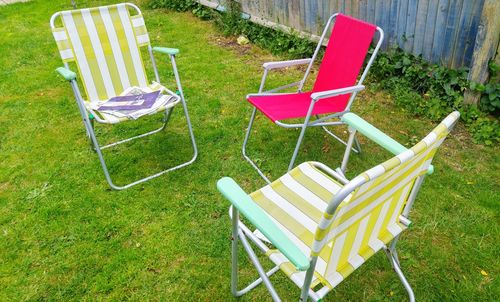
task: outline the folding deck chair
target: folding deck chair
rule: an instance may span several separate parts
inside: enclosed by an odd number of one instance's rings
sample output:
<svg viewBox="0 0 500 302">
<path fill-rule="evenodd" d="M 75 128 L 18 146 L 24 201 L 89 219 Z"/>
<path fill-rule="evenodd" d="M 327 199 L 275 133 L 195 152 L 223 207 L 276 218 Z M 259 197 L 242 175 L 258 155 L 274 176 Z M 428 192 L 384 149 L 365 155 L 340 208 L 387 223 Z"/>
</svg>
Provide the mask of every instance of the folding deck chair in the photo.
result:
<svg viewBox="0 0 500 302">
<path fill-rule="evenodd" d="M 358 130 L 397 156 L 349 180 L 343 174 L 342 170 L 335 171 L 318 162 L 304 162 L 272 183 L 248 195 L 230 178 L 224 177 L 216 183 L 219 190 L 231 203 L 230 214 L 232 220 L 232 272 L 231 291 L 236 296 L 240 296 L 264 282 L 274 301 L 281 301 L 268 277 L 281 269 L 301 290 L 300 301 L 306 302 L 308 297 L 317 302 L 382 248 L 386 253 L 391 264 L 409 295 L 410 301 L 414 301 L 413 291 L 402 272 L 396 249 L 397 240 L 410 223 L 409 213 L 436 151 L 459 118 L 459 112 L 453 112 L 447 117 L 428 135 L 411 149 L 407 149 L 353 113 L 346 113 L 341 119 L 350 127 L 350 142 Z M 238 240 L 242 244 L 261 277 L 243 289 L 238 291 Z M 249 239 L 276 265 L 270 271 L 265 272 L 250 245 Z M 240 213 L 257 228 L 252 232 L 239 218 Z M 347 146 L 342 166 L 344 170 L 350 153 L 350 146 Z"/>
<path fill-rule="evenodd" d="M 375 58 L 382 43 L 384 34 L 382 29 L 373 25 L 339 13 L 330 17 L 322 34 L 312 58 L 277 62 L 268 62 L 263 64 L 264 71 L 259 90 L 257 94 L 249 94 L 246 99 L 254 106 L 242 148 L 243 156 L 257 171 L 266 182 L 271 183 L 268 179 L 246 153 L 246 148 L 256 114 L 257 109 L 278 126 L 286 128 L 302 128 L 288 168 L 289 171 L 293 166 L 307 127 L 320 126 L 330 135 L 344 144 L 345 142 L 325 127 L 327 126 L 344 124 L 338 120 L 344 113 L 349 112 L 357 93 L 365 88 L 362 84 Z M 270 70 L 303 64 L 309 64 L 301 81 L 286 85 L 264 92 L 265 84 L 268 73 Z M 302 90 L 323 42 L 334 19 L 335 21 L 317 77 L 312 90 L 307 92 L 302 92 Z M 376 31 L 379 33 L 376 45 L 359 80 L 356 80 Z M 275 92 L 298 85 L 298 93 L 275 93 Z M 302 123 L 288 123 L 284 121 L 290 119 L 304 119 Z M 361 149 L 356 139 L 357 148 L 356 152 Z M 315 116 L 315 120 L 310 119 Z"/>
<path fill-rule="evenodd" d="M 64 66 L 57 69 L 57 72 L 70 82 L 87 134 L 98 156 L 107 181 L 112 188 L 118 190 L 124 189 L 193 163 L 197 156 L 197 148 L 175 60 L 178 49 L 159 47 L 151 47 L 148 33 L 140 9 L 134 4 L 126 3 L 92 8 L 58 12 L 51 17 L 50 23 Z M 175 105 L 182 104 L 194 153 L 191 160 L 149 176 L 122 186 L 115 185 L 110 176 L 101 150 L 162 131 L 166 127 Z M 170 96 L 170 101 L 155 110 L 150 114 L 164 112 L 163 125 L 158 129 L 113 143 L 102 146 L 98 143 L 94 129 L 94 120 L 103 124 L 116 124 L 132 118 L 126 117 L 118 117 L 95 109 L 94 105 L 107 100 L 120 94 L 130 87 L 138 87 L 147 91 L 161 91 L 162 95 Z M 154 57 L 153 51 L 168 55 L 171 62 L 177 86 L 177 93 L 172 92 L 161 84 Z M 142 47 L 147 47 L 155 74 L 156 82 L 150 83 L 147 78 L 141 52 Z M 85 89 L 85 99 L 80 91 L 76 79 L 77 75 L 69 69 L 69 62 L 76 63 L 80 79 Z"/>
</svg>

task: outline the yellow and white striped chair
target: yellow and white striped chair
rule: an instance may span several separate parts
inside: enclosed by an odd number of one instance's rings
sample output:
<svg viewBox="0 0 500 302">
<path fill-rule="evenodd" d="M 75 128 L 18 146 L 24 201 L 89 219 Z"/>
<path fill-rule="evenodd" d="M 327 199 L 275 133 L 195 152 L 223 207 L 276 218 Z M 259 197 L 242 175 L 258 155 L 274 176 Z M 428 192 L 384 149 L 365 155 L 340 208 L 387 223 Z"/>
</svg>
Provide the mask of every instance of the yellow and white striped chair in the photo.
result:
<svg viewBox="0 0 500 302">
<path fill-rule="evenodd" d="M 81 115 L 89 138 L 97 153 L 107 181 L 113 189 L 124 189 L 193 163 L 197 156 L 197 148 L 175 60 L 178 49 L 161 47 L 151 47 L 149 36 L 140 10 L 136 5 L 128 3 L 114 5 L 58 12 L 51 17 L 50 23 L 64 66 L 57 69 L 58 73 L 70 82 Z M 194 153 L 191 160 L 181 164 L 123 186 L 117 186 L 112 181 L 102 154 L 103 149 L 159 132 L 166 127 L 174 106 L 180 103 L 182 104 Z M 151 114 L 162 112 L 164 117 L 162 126 L 155 130 L 103 146 L 99 145 L 94 130 L 94 121 L 105 124 L 116 124 L 133 118 L 118 116 L 101 112 L 96 109 L 102 102 L 121 94 L 130 87 L 140 87 L 143 91 L 151 92 L 160 90 L 170 100 L 165 104 L 157 107 Z M 161 85 L 153 51 L 169 55 L 177 85 L 177 94 Z M 147 49 L 151 59 L 156 81 L 152 82 L 148 81 L 145 67 L 141 52 L 143 48 Z M 69 63 L 75 63 L 78 71 L 79 79 L 84 88 L 84 95 L 80 92 L 77 82 L 77 74 L 70 70 Z"/>
<path fill-rule="evenodd" d="M 396 151 L 396 156 L 350 180 L 346 179 L 341 169 L 333 170 L 318 162 L 305 162 L 270 184 L 248 195 L 229 177 L 222 178 L 217 185 L 219 190 L 232 204 L 231 214 L 233 223 L 233 250 L 232 292 L 237 296 L 244 294 L 263 281 L 275 301 L 281 300 L 267 277 L 281 269 L 301 290 L 301 302 L 310 298 L 317 302 L 378 251 L 385 250 L 390 261 L 408 293 L 410 301 L 414 301 L 414 294 L 401 270 L 396 250 L 397 239 L 410 223 L 408 215 L 424 178 L 429 171 L 434 154 L 458 119 L 460 114 L 454 111 L 428 135 L 411 149 L 407 149 L 352 113 L 346 114 L 343 121 L 350 126 L 352 138 L 357 130 L 391 151 Z M 237 289 L 237 241 L 241 241 L 252 262 L 261 277 L 241 291 Z M 266 274 L 249 244 L 248 238 L 277 265 Z M 257 228 L 253 232 L 238 219 L 239 212 Z M 346 157 L 352 147 L 347 146 Z"/>
</svg>

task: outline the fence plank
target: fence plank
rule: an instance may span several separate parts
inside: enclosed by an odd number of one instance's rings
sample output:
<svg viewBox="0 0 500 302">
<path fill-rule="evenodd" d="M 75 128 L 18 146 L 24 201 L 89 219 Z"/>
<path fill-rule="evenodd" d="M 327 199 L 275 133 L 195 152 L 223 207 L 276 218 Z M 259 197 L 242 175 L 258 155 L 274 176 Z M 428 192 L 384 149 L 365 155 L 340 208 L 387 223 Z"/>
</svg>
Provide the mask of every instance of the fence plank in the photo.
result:
<svg viewBox="0 0 500 302">
<path fill-rule="evenodd" d="M 496 50 L 498 49 L 500 32 L 500 18 L 497 17 L 500 15 L 500 2 L 493 0 L 486 0 L 483 7 L 481 19 L 475 43 L 474 52 L 472 59 L 471 69 L 469 73 L 469 80 L 481 83 L 485 83 L 488 78 L 488 71 L 486 67 L 489 60 L 494 58 Z M 479 95 L 468 91 L 465 96 L 464 103 L 477 104 L 479 100 Z"/>
<path fill-rule="evenodd" d="M 396 44 L 407 52 L 417 55 L 421 54 L 429 61 L 451 67 L 470 66 L 472 59 L 479 24 L 485 1 L 492 0 L 239 0 L 245 13 L 249 13 L 257 23 L 269 25 L 276 24 L 295 29 L 301 36 L 316 35 L 320 34 L 329 16 L 335 12 L 342 12 L 381 27 L 385 33 L 384 49 Z M 222 0 L 203 0 L 217 3 Z"/>
</svg>

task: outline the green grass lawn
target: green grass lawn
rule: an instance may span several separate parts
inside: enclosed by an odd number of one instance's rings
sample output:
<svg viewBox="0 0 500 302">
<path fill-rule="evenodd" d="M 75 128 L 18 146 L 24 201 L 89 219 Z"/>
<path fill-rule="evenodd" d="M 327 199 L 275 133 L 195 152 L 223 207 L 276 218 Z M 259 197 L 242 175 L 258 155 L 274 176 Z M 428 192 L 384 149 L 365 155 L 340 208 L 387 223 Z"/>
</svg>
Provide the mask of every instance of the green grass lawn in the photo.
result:
<svg viewBox="0 0 500 302">
<path fill-rule="evenodd" d="M 243 159 L 240 150 L 251 109 L 243 96 L 258 90 L 262 62 L 282 59 L 254 46 L 240 46 L 220 35 L 211 23 L 202 21 L 189 14 L 143 8 L 153 45 L 179 48 L 178 64 L 200 153 L 196 164 L 124 191 L 111 191 L 105 181 L 96 156 L 90 149 L 70 88 L 53 70 L 62 65 L 47 22 L 53 12 L 70 8 L 70 0 L 34 1 L 0 7 L 0 301 L 23 300 L 122 300 L 214 301 L 235 300 L 230 293 L 230 222 L 227 215 L 228 203 L 216 190 L 215 182 L 223 176 L 231 176 L 250 192 L 264 184 L 257 174 Z M 491 301 L 500 299 L 499 272 L 499 149 L 476 146 L 460 124 L 444 144 L 434 161 L 436 172 L 426 180 L 411 215 L 414 225 L 399 243 L 403 268 L 420 301 Z M 176 110 L 167 131 L 105 152 L 111 173 L 120 185 L 190 158 L 190 144 L 181 110 Z M 326 301 L 402 301 L 407 295 L 383 254 L 379 253 L 327 296 Z M 436 126 L 432 122 L 414 117 L 393 106 L 390 94 L 369 89 L 360 95 L 353 110 L 409 147 Z M 285 171 L 299 131 L 280 129 L 260 115 L 257 121 L 250 151 L 273 179 Z M 332 167 L 339 166 L 344 148 L 318 129 L 307 133 L 298 161 L 318 160 Z M 101 143 L 158 126 L 161 114 L 112 128 L 98 127 Z M 354 175 L 389 158 L 389 154 L 362 138 L 364 154 L 351 157 L 349 176 Z M 285 301 L 295 301 L 300 291 L 281 273 L 271 278 Z M 273 74 L 270 84 L 284 83 L 299 78 L 301 70 Z M 174 88 L 172 72 L 166 58 L 160 58 L 160 73 L 165 84 Z M 267 291 L 261 285 L 240 301 L 270 301 Z M 245 259 L 241 264 L 242 282 L 249 282 L 257 273 Z M 89 7 L 110 1 L 85 1 Z M 345 137 L 344 129 L 335 129 Z"/>
</svg>

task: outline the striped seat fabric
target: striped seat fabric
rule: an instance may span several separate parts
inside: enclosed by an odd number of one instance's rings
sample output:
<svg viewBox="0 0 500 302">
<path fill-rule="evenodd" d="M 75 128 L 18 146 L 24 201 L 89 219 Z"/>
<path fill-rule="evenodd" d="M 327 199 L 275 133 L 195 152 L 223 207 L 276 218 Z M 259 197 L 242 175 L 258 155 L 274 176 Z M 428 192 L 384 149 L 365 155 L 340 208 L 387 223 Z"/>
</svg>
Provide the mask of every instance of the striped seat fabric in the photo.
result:
<svg viewBox="0 0 500 302">
<path fill-rule="evenodd" d="M 322 171 L 315 162 L 305 162 L 270 184 L 249 195 L 269 216 L 274 223 L 300 248 L 305 255 L 310 255 L 315 232 L 318 225 L 329 202 L 337 192 L 341 189 L 342 185 Z M 277 265 L 301 288 L 305 275 L 305 271 L 297 271 L 293 265 L 277 250 L 270 250 L 268 256 Z M 313 279 L 313 285 L 318 284 L 324 275 L 331 252 L 331 244 L 329 250 L 328 246 L 321 254 L 316 267 L 317 273 Z"/>
<path fill-rule="evenodd" d="M 128 88 L 134 86 L 144 88 L 153 87 L 147 78 L 140 48 L 150 45 L 149 36 L 142 15 L 138 14 L 131 15 L 131 11 L 137 11 L 132 4 L 119 4 L 87 9 L 64 11 L 57 14 L 52 18 L 60 18 L 62 26 L 52 28 L 53 35 L 56 41 L 63 63 L 75 62 L 84 87 L 87 101 L 94 102 L 104 101 L 120 94 Z"/>
<path fill-rule="evenodd" d="M 356 188 L 343 200 L 333 213 L 326 212 L 326 207 L 343 186 L 325 173 L 317 163 L 311 162 L 303 163 L 271 184 L 251 194 L 252 198 L 302 251 L 305 255 L 318 256 L 318 261 L 316 266 L 311 288 L 321 284 L 323 286 L 317 293 L 322 297 L 389 242 L 406 229 L 410 222 L 402 213 L 417 178 L 425 174 L 437 149 L 459 117 L 458 111 L 450 115 L 426 137 L 412 148 L 354 178 L 350 183 L 356 184 Z M 267 255 L 276 264 L 301 288 L 306 273 L 298 271 L 278 250 L 270 250 Z"/>
</svg>

